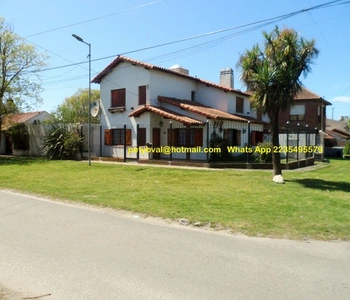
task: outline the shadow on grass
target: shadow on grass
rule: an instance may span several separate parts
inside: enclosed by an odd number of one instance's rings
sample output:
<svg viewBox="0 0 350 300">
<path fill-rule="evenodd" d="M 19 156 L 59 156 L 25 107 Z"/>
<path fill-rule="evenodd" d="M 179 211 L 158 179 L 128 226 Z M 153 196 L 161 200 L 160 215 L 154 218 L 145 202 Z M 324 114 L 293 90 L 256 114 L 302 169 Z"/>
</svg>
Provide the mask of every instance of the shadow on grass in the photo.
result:
<svg viewBox="0 0 350 300">
<path fill-rule="evenodd" d="M 350 183 L 348 182 L 341 181 L 339 182 L 327 180 L 319 179 L 297 179 L 293 180 L 286 180 L 286 182 L 294 182 L 302 185 L 307 188 L 317 189 L 321 190 L 336 191 L 350 192 Z"/>
<path fill-rule="evenodd" d="M 5 165 L 28 165 L 34 163 L 42 163 L 47 161 L 47 160 L 42 158 L 36 157 L 28 157 L 10 156 L 0 156 L 0 166 Z"/>
</svg>

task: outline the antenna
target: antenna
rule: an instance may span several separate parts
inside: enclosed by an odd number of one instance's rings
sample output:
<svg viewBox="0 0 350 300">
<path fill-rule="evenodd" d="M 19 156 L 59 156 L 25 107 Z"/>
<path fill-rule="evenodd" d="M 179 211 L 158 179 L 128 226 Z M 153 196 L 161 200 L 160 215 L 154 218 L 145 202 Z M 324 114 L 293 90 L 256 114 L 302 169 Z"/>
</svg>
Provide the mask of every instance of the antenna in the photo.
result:
<svg viewBox="0 0 350 300">
<path fill-rule="evenodd" d="M 99 103 L 100 102 L 96 100 L 94 101 L 93 101 L 90 107 L 90 113 L 92 117 L 96 117 L 98 115 L 100 106 Z"/>
</svg>

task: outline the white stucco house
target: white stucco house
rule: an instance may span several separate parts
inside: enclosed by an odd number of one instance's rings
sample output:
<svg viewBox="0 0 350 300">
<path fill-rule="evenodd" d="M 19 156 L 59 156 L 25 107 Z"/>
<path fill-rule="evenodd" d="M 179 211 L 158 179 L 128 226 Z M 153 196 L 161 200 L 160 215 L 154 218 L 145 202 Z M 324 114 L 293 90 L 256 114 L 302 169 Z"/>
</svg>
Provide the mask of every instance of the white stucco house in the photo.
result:
<svg viewBox="0 0 350 300">
<path fill-rule="evenodd" d="M 119 55 L 101 72 L 91 81 L 100 85 L 101 105 L 101 123 L 104 140 L 102 147 L 102 156 L 118 158 L 137 158 L 136 147 L 150 145 L 154 148 L 163 146 L 184 147 L 208 147 L 211 134 L 215 131 L 227 140 L 228 145 L 244 147 L 249 144 L 253 145 L 263 140 L 263 120 L 250 107 L 249 95 L 233 88 L 233 69 L 225 69 L 220 71 L 220 84 L 214 83 L 189 75 L 189 71 L 177 65 L 168 69 Z M 205 160 L 209 157 L 201 151 L 196 153 L 172 153 L 172 159 L 178 159 Z M 146 159 L 168 159 L 170 154 L 162 153 L 145 153 L 139 152 L 139 158 Z"/>
<path fill-rule="evenodd" d="M 35 112 L 18 113 L 6 115 L 3 119 L 0 137 L 1 137 L 0 150 L 0 154 L 26 155 L 35 156 L 41 156 L 41 148 L 45 134 L 45 131 L 42 125 L 42 122 L 50 118 L 50 114 L 45 111 L 33 111 Z M 28 149 L 14 149 L 13 146 L 14 146 L 9 135 L 7 131 L 17 124 L 26 124 L 28 129 L 29 139 Z"/>
</svg>

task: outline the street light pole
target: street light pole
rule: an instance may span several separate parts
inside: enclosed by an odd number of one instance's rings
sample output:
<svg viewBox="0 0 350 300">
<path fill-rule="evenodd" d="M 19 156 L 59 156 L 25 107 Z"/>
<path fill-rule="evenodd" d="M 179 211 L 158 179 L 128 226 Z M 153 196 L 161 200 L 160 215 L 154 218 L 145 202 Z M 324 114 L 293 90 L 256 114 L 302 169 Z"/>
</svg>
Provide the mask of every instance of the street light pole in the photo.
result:
<svg viewBox="0 0 350 300">
<path fill-rule="evenodd" d="M 91 111 L 90 113 L 91 105 L 91 43 L 89 43 L 85 42 L 82 38 L 74 34 L 71 35 L 80 42 L 84 43 L 84 44 L 88 45 L 89 49 L 89 56 L 88 54 L 89 60 L 89 87 L 88 114 L 88 158 L 89 166 L 91 166 L 91 143 L 92 139 L 91 120 Z"/>
</svg>

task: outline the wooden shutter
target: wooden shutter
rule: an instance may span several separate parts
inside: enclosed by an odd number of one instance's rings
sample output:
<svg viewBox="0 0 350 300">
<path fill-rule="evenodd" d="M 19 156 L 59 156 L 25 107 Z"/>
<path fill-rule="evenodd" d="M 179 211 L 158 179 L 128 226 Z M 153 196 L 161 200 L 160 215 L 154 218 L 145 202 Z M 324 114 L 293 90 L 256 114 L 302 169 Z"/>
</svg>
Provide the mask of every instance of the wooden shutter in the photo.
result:
<svg viewBox="0 0 350 300">
<path fill-rule="evenodd" d="M 146 103 L 146 86 L 139 86 L 139 105 L 145 105 Z"/>
<path fill-rule="evenodd" d="M 121 107 L 125 106 L 125 103 L 126 89 L 120 89 L 116 90 L 112 90 L 111 93 L 111 107 Z"/>
<path fill-rule="evenodd" d="M 131 135 L 131 129 L 126 129 L 126 145 L 131 145 L 131 140 L 132 142 Z"/>
<path fill-rule="evenodd" d="M 203 145 L 203 129 L 201 128 L 197 128 L 195 129 L 194 130 L 194 145 L 195 147 L 198 146 L 202 147 Z"/>
<path fill-rule="evenodd" d="M 228 129 L 224 129 L 223 131 L 223 135 L 224 139 L 228 140 L 229 138 L 229 130 Z"/>
<path fill-rule="evenodd" d="M 145 146 L 146 144 L 146 128 L 139 128 L 138 137 L 138 144 L 139 142 L 138 146 Z"/>
<path fill-rule="evenodd" d="M 236 146 L 241 146 L 241 130 L 235 130 L 235 134 L 236 138 L 235 141 L 236 139 Z"/>
<path fill-rule="evenodd" d="M 176 147 L 178 144 L 177 139 L 178 141 L 178 129 L 172 129 L 172 144 L 170 141 L 170 129 L 168 129 L 168 145 L 170 145 L 171 143 L 171 145 Z"/>
<path fill-rule="evenodd" d="M 256 134 L 257 132 L 253 130 L 251 133 L 251 143 L 253 146 L 257 144 L 257 140 L 256 139 L 257 135 Z"/>
<path fill-rule="evenodd" d="M 104 144 L 107 145 L 112 145 L 112 134 L 110 129 L 105 129 L 104 132 Z"/>
<path fill-rule="evenodd" d="M 236 97 L 236 112 L 239 113 L 243 113 L 244 99 L 240 97 Z"/>
</svg>

